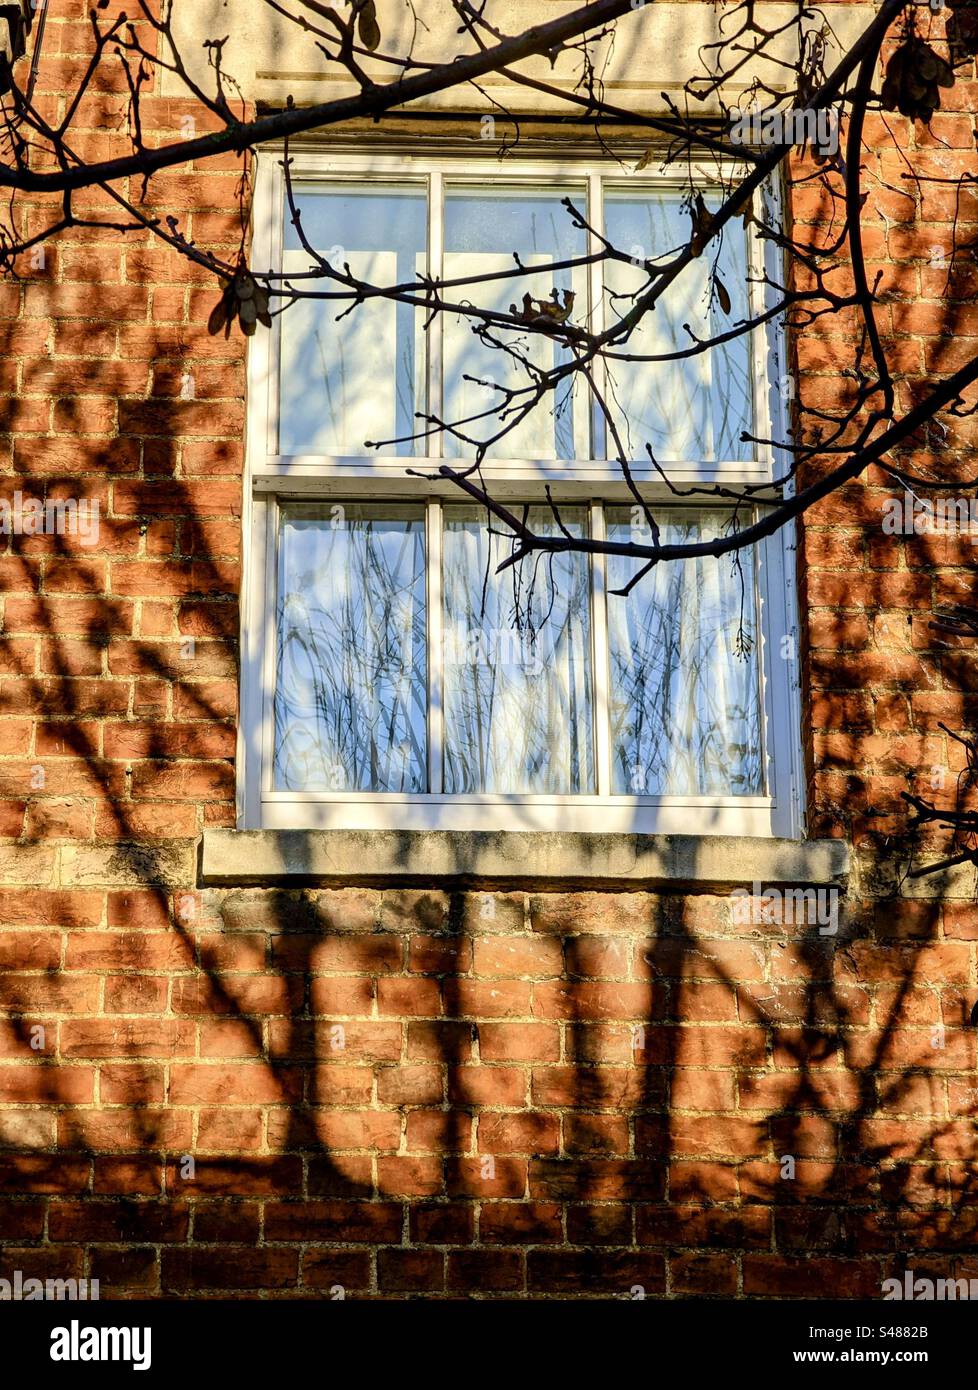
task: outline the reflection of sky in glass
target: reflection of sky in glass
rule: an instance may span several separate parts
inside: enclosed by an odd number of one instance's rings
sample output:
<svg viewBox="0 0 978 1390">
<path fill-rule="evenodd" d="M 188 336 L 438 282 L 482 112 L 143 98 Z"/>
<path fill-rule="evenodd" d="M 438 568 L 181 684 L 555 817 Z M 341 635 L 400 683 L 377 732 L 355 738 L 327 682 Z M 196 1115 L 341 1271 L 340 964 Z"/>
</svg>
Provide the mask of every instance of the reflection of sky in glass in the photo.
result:
<svg viewBox="0 0 978 1390">
<path fill-rule="evenodd" d="M 349 306 L 349 302 L 298 300 L 281 315 L 280 453 L 363 454 L 365 440 L 385 440 L 415 432 L 415 412 L 423 409 L 421 319 L 416 308 L 379 298 L 357 306 L 340 322 L 335 321 Z M 311 245 L 341 271 L 348 262 L 355 277 L 380 286 L 414 282 L 417 272 L 426 268 L 426 197 L 423 191 L 374 185 L 366 187 L 336 185 L 332 188 L 296 194 L 302 227 Z M 311 257 L 303 249 L 286 207 L 284 270 L 295 273 L 311 269 Z M 327 281 L 297 282 L 295 288 L 329 288 Z M 413 455 L 414 445 L 404 443 L 386 452 Z"/>
<path fill-rule="evenodd" d="M 569 195 L 582 212 L 586 207 L 585 190 L 571 188 L 548 192 L 533 189 L 486 192 L 447 191 L 445 206 L 445 276 L 449 279 L 514 270 L 514 252 L 527 267 L 586 255 L 586 235 L 574 226 L 560 199 Z M 471 331 L 471 321 L 447 314 L 444 319 L 445 419 L 455 424 L 503 401 L 499 393 L 462 378 L 467 375 L 514 389 L 530 383 L 526 371 L 498 348 L 484 347 Z M 561 387 L 555 399 L 551 394 L 490 453 L 490 457 L 541 459 L 571 459 L 588 455 L 583 391 Z M 506 313 L 514 302 L 520 311 L 524 293 L 549 301 L 553 289 L 575 291 L 574 321 L 585 322 L 587 310 L 587 278 L 581 269 L 490 282 L 448 292 L 486 309 Z M 499 330 L 500 341 L 514 345 L 540 369 L 551 369 L 567 360 L 568 354 L 546 338 Z M 501 426 L 495 414 L 464 428 L 477 441 L 491 437 Z M 448 457 L 473 454 L 474 449 L 447 435 L 444 448 Z M 571 397 L 580 416 L 576 441 Z"/>
<path fill-rule="evenodd" d="M 674 363 L 609 362 L 610 381 L 627 431 L 623 437 L 632 458 L 644 457 L 647 442 L 659 460 L 745 461 L 752 457 L 751 446 L 740 442 L 740 431 L 751 429 L 750 344 L 746 335 L 706 352 Z M 726 316 L 717 303 L 709 310 L 709 280 L 717 245 L 684 269 L 619 351 L 655 354 L 693 345 L 682 325 L 687 322 L 698 339 L 722 334 L 748 315 L 746 235 L 737 219 L 724 230 L 717 271 L 731 298 L 731 314 Z M 605 195 L 605 233 L 617 249 L 638 260 L 665 255 L 688 244 L 692 223 L 678 192 L 639 197 L 608 191 Z M 605 266 L 606 288 L 620 295 L 643 289 L 647 277 L 642 269 L 611 260 Z M 629 312 L 633 302 L 630 298 L 613 298 L 606 291 L 606 313 L 609 323 Z"/>
<path fill-rule="evenodd" d="M 275 785 L 278 790 L 424 792 L 427 788 L 426 721 L 427 706 L 424 529 L 424 507 L 404 505 L 293 505 L 282 511 L 280 540 L 278 648 L 275 705 Z"/>
<path fill-rule="evenodd" d="M 588 560 L 578 553 L 533 557 L 498 576 L 494 570 L 511 551 L 508 539 L 489 535 L 485 510 L 452 506 L 445 509 L 444 566 L 445 791 L 544 794 L 593 793 L 592 713 Z M 530 508 L 529 524 L 540 535 L 558 534 L 549 508 Z M 584 509 L 561 508 L 561 518 L 572 534 L 584 534 Z"/>
<path fill-rule="evenodd" d="M 731 557 L 707 557 L 660 563 L 625 597 L 608 592 L 608 617 L 610 652 L 613 789 L 616 794 L 679 795 L 747 795 L 763 793 L 756 642 L 746 659 L 735 651 L 741 615 L 741 584 Z M 655 511 L 664 543 L 687 543 L 726 534 L 729 515 L 719 510 L 689 511 Z M 633 532 L 631 510 L 616 508 L 608 511 L 608 540 L 649 542 L 641 515 Z M 608 556 L 608 590 L 623 588 L 643 562 L 624 557 Z M 744 634 L 756 639 L 751 557 L 744 556 L 746 591 L 743 615 Z"/>
</svg>

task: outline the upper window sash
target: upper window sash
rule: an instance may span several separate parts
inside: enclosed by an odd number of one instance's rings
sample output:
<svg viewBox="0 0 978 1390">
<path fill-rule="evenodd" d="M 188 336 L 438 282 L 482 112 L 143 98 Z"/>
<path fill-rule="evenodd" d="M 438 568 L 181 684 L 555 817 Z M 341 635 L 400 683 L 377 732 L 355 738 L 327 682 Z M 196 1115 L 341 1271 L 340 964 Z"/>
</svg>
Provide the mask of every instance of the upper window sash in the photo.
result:
<svg viewBox="0 0 978 1390">
<path fill-rule="evenodd" d="M 445 227 L 446 182 L 455 191 L 469 179 L 471 190 L 571 185 L 584 203 L 595 234 L 588 239 L 587 254 L 597 253 L 608 202 L 617 217 L 623 202 L 640 202 L 640 192 L 680 194 L 681 180 L 647 170 L 623 178 L 619 164 L 591 161 L 486 160 L 485 175 L 476 185 L 471 177 L 471 153 L 466 161 L 382 155 L 334 155 L 310 150 L 292 151 L 295 188 L 370 184 L 372 188 L 418 189 L 427 202 L 427 270 L 437 280 L 446 276 Z M 275 329 L 252 340 L 250 359 L 252 413 L 249 439 L 252 473 L 260 491 L 285 478 L 298 488 L 329 489 L 333 478 L 356 479 L 367 489 L 411 493 L 404 453 L 385 451 L 287 453 L 282 449 L 279 388 L 283 366 L 283 324 L 298 311 L 295 305 L 276 318 Z M 589 455 L 572 458 L 494 457 L 485 462 L 487 479 L 559 485 L 587 484 L 578 494 L 623 497 L 620 467 L 607 456 L 607 436 L 597 402 L 593 402 L 589 421 L 574 420 L 575 445 Z M 780 329 L 773 323 L 752 333 L 742 348 L 749 360 L 747 388 L 751 391 L 752 432 L 763 440 L 778 436 L 784 424 L 780 385 L 786 375 Z M 254 215 L 254 265 L 283 268 L 288 210 L 280 152 L 269 148 L 260 152 Z M 742 458 L 662 460 L 669 477 L 676 482 L 702 481 L 761 482 L 774 476 L 776 463 L 770 446 L 741 444 Z M 446 390 L 446 339 L 452 341 L 446 314 L 437 314 L 419 345 L 414 368 L 420 378 L 421 361 L 427 358 L 424 379 L 418 383 L 418 407 L 443 415 Z M 772 293 L 763 283 L 764 272 L 776 280 L 775 249 L 750 232 L 746 247 L 749 281 L 744 288 L 747 312 L 756 317 L 770 307 Z M 607 323 L 606 268 L 597 263 L 589 268 L 584 288 L 590 325 L 598 331 Z M 655 491 L 662 484 L 644 452 L 645 437 L 635 437 L 635 477 Z M 452 453 L 451 442 L 439 434 L 430 436 L 424 457 L 435 460 Z M 763 189 L 767 216 L 777 216 L 775 189 Z M 518 281 L 505 281 L 507 296 L 519 300 Z M 603 392 L 608 386 L 599 363 L 596 382 Z M 580 448 L 582 435 L 591 434 L 590 450 Z M 546 401 L 535 414 L 550 417 Z M 344 322 L 364 313 L 361 305 Z M 635 335 L 630 346 L 640 349 Z"/>
</svg>

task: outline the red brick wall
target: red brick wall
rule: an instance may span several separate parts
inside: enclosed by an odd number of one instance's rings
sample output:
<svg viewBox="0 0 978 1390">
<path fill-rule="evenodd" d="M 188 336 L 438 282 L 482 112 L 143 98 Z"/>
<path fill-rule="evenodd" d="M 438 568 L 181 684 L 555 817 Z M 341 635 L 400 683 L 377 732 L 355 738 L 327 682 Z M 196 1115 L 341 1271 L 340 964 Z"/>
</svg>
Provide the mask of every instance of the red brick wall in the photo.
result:
<svg viewBox="0 0 978 1390">
<path fill-rule="evenodd" d="M 548 1294 L 878 1295 L 881 1278 L 904 1267 L 977 1276 L 968 1193 L 974 1160 L 975 1032 L 964 1024 L 977 991 L 974 902 L 893 897 L 895 811 L 910 768 L 961 764 L 938 720 L 960 729 L 974 713 L 971 652 L 940 649 L 926 622 L 932 604 L 971 596 L 974 551 L 948 540 L 883 538 L 879 507 L 891 490 L 878 472 L 812 512 L 804 532 L 805 669 L 813 831 L 852 839 L 860 866 L 843 942 L 732 923 L 726 900 L 675 893 L 470 894 L 442 885 L 320 891 L 199 890 L 194 846 L 206 825 L 232 825 L 244 382 L 242 339 L 207 336 L 214 284 L 150 237 L 74 228 L 0 291 L 0 494 L 97 496 L 104 516 L 96 551 L 59 536 L 0 540 L 0 1274 L 93 1275 L 106 1296 L 212 1293 Z M 957 274 L 946 297 L 928 247 L 948 240 L 949 195 L 936 188 L 922 210 L 876 186 L 866 212 L 867 245 L 890 294 L 882 316 L 904 406 L 927 371 L 951 369 L 975 349 L 974 267 Z M 200 242 L 230 256 L 239 238 L 236 163 L 156 179 L 150 205 Z M 960 83 L 929 137 L 889 121 L 934 169 L 960 168 L 960 147 L 973 148 L 974 83 Z M 837 400 L 852 351 L 851 324 L 798 342 L 804 399 Z M 63 77 L 78 74 L 84 6 L 62 2 L 49 24 L 40 103 L 55 116 Z M 95 90 L 79 118 L 79 151 L 121 153 L 122 90 Z M 169 139 L 190 107 L 146 97 L 143 123 Z M 810 185 L 793 200 L 800 220 L 826 215 Z M 884 149 L 878 172 L 896 183 L 900 158 Z M 976 425 L 958 422 L 964 472 Z M 189 371 L 197 398 L 179 399 Z M 32 226 L 54 210 L 38 201 Z M 104 213 L 104 194 L 81 200 Z"/>
</svg>

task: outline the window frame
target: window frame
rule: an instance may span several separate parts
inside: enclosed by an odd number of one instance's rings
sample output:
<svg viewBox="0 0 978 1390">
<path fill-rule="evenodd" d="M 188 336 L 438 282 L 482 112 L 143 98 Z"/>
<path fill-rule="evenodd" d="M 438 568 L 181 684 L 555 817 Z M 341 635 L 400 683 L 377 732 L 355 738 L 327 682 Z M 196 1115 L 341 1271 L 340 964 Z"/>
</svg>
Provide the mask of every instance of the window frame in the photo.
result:
<svg viewBox="0 0 978 1390">
<path fill-rule="evenodd" d="M 450 482 L 409 478 L 406 469 L 425 466 L 425 457 L 278 455 L 279 317 L 271 333 L 259 333 L 249 343 L 241 635 L 241 692 L 237 768 L 237 823 L 243 829 L 447 830 L 500 832 L 506 829 L 646 834 L 714 834 L 798 838 L 804 833 L 800 736 L 799 655 L 794 526 L 788 526 L 747 553 L 754 575 L 762 749 L 768 795 L 745 797 L 610 796 L 610 727 L 607 718 L 608 667 L 606 557 L 592 556 L 591 605 L 592 714 L 597 793 L 556 796 L 424 793 L 278 792 L 271 790 L 276 623 L 277 545 L 280 506 L 291 501 L 412 501 L 425 504 L 429 671 L 429 786 L 441 787 L 442 680 L 439 662 L 429 658 L 442 650 L 440 504 L 466 500 Z M 471 180 L 472 142 L 431 155 L 417 148 L 328 151 L 314 144 L 290 147 L 294 182 L 425 183 L 428 189 L 429 269 L 437 278 L 443 262 L 442 214 L 446 173 Z M 564 462 L 493 459 L 482 468 L 492 494 L 508 501 L 541 501 L 547 484 L 556 500 L 587 505 L 591 528 L 604 526 L 604 507 L 632 502 L 617 465 L 599 457 L 605 447 L 603 423 L 595 406 L 590 419 L 593 459 Z M 600 233 L 601 181 L 633 190 L 681 187 L 681 179 L 662 176 L 651 168 L 631 176 L 590 149 L 556 157 L 538 152 L 490 164 L 491 177 L 509 185 L 574 180 L 587 186 L 591 222 Z M 257 270 L 282 264 L 286 199 L 281 147 L 261 149 L 256 156 L 252 263 Z M 751 372 L 755 435 L 777 438 L 787 423 L 778 383 L 787 371 L 782 328 L 774 324 L 752 335 Z M 766 446 L 751 461 L 667 464 L 674 484 L 768 482 L 779 463 Z M 435 331 L 428 340 L 426 381 L 429 411 L 441 405 L 442 335 Z M 779 271 L 775 249 L 749 236 L 750 275 Z M 670 494 L 648 464 L 633 468 L 644 495 L 661 504 Z M 589 267 L 590 306 L 602 309 L 600 266 Z M 767 292 L 757 283 L 750 285 L 752 313 L 764 310 Z M 773 183 L 761 192 L 775 217 L 780 212 L 779 188 Z M 426 460 L 441 460 L 440 439 Z M 778 659 L 787 647 L 794 659 Z"/>
</svg>

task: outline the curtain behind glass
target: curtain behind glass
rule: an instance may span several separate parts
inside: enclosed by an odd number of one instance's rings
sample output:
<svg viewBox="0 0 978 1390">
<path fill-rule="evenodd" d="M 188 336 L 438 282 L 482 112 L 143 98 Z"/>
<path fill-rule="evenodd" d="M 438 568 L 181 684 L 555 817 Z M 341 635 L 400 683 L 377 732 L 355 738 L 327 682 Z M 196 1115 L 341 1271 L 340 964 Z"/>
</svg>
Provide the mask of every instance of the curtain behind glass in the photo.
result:
<svg viewBox="0 0 978 1390">
<path fill-rule="evenodd" d="M 282 454 L 363 455 L 365 440 L 389 441 L 415 432 L 415 412 L 424 409 L 424 349 L 421 310 L 377 297 L 350 308 L 350 300 L 298 300 L 281 315 L 281 341 L 279 450 Z M 303 230 L 310 244 L 340 272 L 348 265 L 355 278 L 382 288 L 415 281 L 418 272 L 426 269 L 427 205 L 425 192 L 408 187 L 350 184 L 300 192 L 295 198 Z M 283 270 L 296 274 L 313 268 L 312 257 L 303 249 L 287 208 Z M 336 291 L 339 287 L 327 279 L 294 281 L 294 289 Z M 387 453 L 414 455 L 415 445 L 406 442 L 389 446 Z"/>
<path fill-rule="evenodd" d="M 620 407 L 630 458 L 644 457 L 647 442 L 659 460 L 738 461 L 751 459 L 753 446 L 740 442 L 740 432 L 752 428 L 750 341 L 745 335 L 705 352 L 673 362 L 608 362 L 611 395 Z M 749 316 L 746 233 L 736 218 L 723 232 L 722 242 L 688 266 L 618 352 L 655 355 L 694 346 L 684 324 L 700 339 L 718 336 Z M 621 193 L 609 190 L 605 196 L 605 233 L 615 246 L 637 260 L 665 257 L 688 244 L 692 222 L 678 192 Z M 606 316 L 621 317 L 634 306 L 629 295 L 647 286 L 647 273 L 639 267 L 616 261 L 605 262 Z M 710 276 L 716 259 L 716 271 L 729 296 L 731 313 L 726 315 L 710 292 Z"/>
<path fill-rule="evenodd" d="M 282 511 L 279 548 L 278 651 L 275 702 L 275 787 L 280 790 L 322 791 L 423 792 L 427 790 L 426 720 L 427 716 L 424 508 L 405 505 L 316 504 L 290 507 Z"/>
<path fill-rule="evenodd" d="M 446 193 L 444 267 L 446 279 L 513 272 L 515 252 L 526 268 L 583 257 L 588 249 L 584 231 L 575 227 L 560 199 L 569 195 L 580 210 L 586 207 L 586 189 L 493 189 L 466 190 L 449 188 Z M 443 317 L 445 420 L 454 425 L 504 401 L 503 395 L 480 384 L 486 381 L 517 389 L 532 383 L 525 369 L 498 347 L 485 346 L 474 333 L 471 320 L 447 314 Z M 590 456 L 586 396 L 574 379 L 544 400 L 488 453 L 489 458 L 572 459 Z M 586 270 L 582 268 L 490 281 L 447 292 L 484 308 L 507 314 L 512 303 L 521 312 L 524 293 L 549 302 L 556 288 L 562 306 L 566 292 L 575 294 L 570 319 L 579 324 L 587 321 L 588 303 Z M 493 336 L 544 371 L 570 360 L 566 349 L 547 337 L 494 327 Z M 462 429 L 479 442 L 494 435 L 507 420 L 491 415 Z M 445 452 L 447 457 L 471 456 L 475 449 L 446 433 Z"/>
<path fill-rule="evenodd" d="M 623 587 L 643 562 L 619 556 L 608 556 L 608 620 L 610 649 L 613 791 L 617 794 L 678 795 L 746 795 L 763 793 L 753 569 L 750 555 L 742 557 L 746 595 L 741 608 L 741 583 L 731 556 L 694 558 L 660 563 L 625 598 L 610 591 Z M 656 512 L 663 543 L 687 543 L 726 535 L 729 515 L 719 510 L 684 511 Z M 615 508 L 608 511 L 608 540 L 648 542 L 649 536 L 639 515 L 639 528 L 633 531 L 631 510 Z M 738 629 L 750 647 L 749 655 L 738 654 Z"/>
<path fill-rule="evenodd" d="M 486 512 L 479 508 L 447 507 L 444 514 L 444 573 L 445 791 L 544 795 L 594 792 L 589 580 L 589 562 L 581 554 L 536 555 L 498 576 L 494 570 L 512 552 L 509 537 L 489 535 Z M 530 508 L 529 524 L 540 535 L 560 534 L 547 507 Z M 561 508 L 561 519 L 572 534 L 584 535 L 584 509 Z"/>
</svg>

